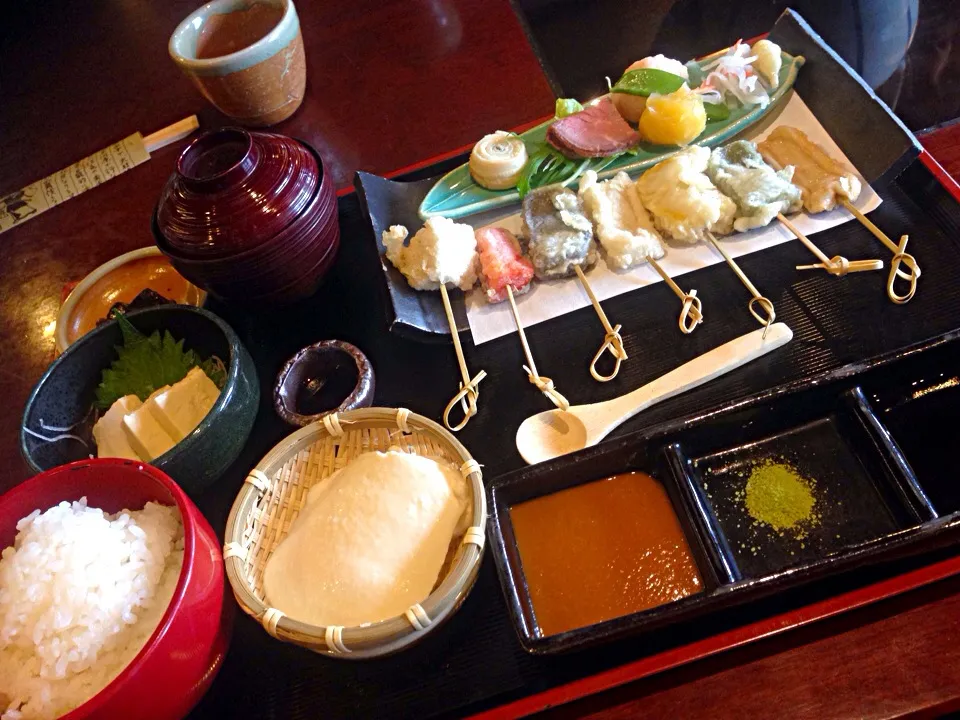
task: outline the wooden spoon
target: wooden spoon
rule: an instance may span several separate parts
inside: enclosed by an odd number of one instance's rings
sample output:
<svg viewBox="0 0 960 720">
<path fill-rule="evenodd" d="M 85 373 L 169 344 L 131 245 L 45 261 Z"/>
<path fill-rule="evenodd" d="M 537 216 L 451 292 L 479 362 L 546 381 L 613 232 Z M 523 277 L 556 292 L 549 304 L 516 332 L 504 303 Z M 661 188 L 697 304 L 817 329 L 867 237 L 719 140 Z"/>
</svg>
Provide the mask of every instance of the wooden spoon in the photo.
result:
<svg viewBox="0 0 960 720">
<path fill-rule="evenodd" d="M 595 445 L 622 423 L 656 403 L 696 387 L 745 364 L 789 342 L 794 334 L 785 323 L 775 323 L 766 328 L 756 330 L 728 342 L 684 364 L 640 388 L 618 398 L 593 404 L 572 406 L 566 411 L 556 410 L 545 411 L 527 418 L 517 430 L 516 444 L 522 458 L 530 464 L 540 462 Z"/>
</svg>

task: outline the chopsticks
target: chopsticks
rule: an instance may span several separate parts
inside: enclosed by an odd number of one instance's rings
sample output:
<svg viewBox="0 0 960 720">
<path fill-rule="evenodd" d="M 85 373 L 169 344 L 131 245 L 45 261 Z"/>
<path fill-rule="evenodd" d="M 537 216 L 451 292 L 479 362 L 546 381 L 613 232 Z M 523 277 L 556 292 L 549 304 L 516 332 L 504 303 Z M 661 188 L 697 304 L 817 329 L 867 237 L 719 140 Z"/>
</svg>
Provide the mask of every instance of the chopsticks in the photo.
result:
<svg viewBox="0 0 960 720">
<path fill-rule="evenodd" d="M 183 139 L 188 136 L 199 127 L 199 122 L 196 115 L 190 116 L 148 135 L 142 139 L 147 152 L 151 153 L 173 143 Z"/>
<path fill-rule="evenodd" d="M 0 196 L 0 234 L 40 214 L 137 166 L 150 160 L 150 153 L 186 137 L 200 126 L 195 114 L 145 137 L 137 132 L 96 152 L 45 178 L 20 189 Z"/>
</svg>

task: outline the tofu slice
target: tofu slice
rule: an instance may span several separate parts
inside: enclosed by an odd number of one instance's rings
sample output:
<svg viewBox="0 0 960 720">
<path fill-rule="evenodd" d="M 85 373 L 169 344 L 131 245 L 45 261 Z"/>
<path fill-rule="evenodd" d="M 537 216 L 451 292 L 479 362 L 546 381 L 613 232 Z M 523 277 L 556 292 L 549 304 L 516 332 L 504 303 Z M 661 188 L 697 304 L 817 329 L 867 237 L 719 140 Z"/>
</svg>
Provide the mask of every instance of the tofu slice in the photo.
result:
<svg viewBox="0 0 960 720">
<path fill-rule="evenodd" d="M 138 409 L 142 404 L 137 395 L 128 395 L 117 400 L 93 427 L 93 435 L 97 448 L 97 457 L 110 457 L 125 458 L 135 460 L 143 460 L 131 446 L 123 430 L 122 424 L 125 415 Z"/>
<path fill-rule="evenodd" d="M 211 409 L 219 396 L 220 391 L 202 369 L 194 367 L 190 370 L 186 377 L 161 393 L 157 394 L 150 408 L 159 424 L 173 437 L 179 442 L 199 424 Z"/>
<path fill-rule="evenodd" d="M 131 447 L 144 461 L 151 461 L 173 447 L 178 440 L 168 433 L 156 419 L 156 410 L 152 409 L 159 395 L 168 390 L 170 386 L 165 386 L 154 392 L 139 408 L 124 416 L 122 422 L 123 431 Z"/>
</svg>

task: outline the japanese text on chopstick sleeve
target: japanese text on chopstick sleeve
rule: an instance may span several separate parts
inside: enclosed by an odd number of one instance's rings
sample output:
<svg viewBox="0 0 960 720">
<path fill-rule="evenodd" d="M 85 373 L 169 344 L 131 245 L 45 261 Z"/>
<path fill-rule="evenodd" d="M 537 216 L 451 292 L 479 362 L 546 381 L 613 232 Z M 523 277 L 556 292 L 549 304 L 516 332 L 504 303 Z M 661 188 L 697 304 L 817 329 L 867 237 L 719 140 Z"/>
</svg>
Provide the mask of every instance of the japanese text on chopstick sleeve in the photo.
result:
<svg viewBox="0 0 960 720">
<path fill-rule="evenodd" d="M 10 194 L 0 197 L 0 233 L 16 226 L 35 216 L 148 160 L 150 156 L 145 147 L 140 133 L 136 133 L 61 170 Z"/>
</svg>

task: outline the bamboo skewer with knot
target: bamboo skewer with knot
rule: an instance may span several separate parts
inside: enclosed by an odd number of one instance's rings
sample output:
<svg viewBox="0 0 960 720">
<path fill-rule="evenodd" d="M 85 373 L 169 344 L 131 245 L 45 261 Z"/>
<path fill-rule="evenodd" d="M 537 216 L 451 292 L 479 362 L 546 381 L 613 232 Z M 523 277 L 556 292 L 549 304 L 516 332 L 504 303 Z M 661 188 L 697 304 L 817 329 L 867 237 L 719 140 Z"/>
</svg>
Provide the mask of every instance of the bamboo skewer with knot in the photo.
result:
<svg viewBox="0 0 960 720">
<path fill-rule="evenodd" d="M 763 339 L 770 326 L 775 320 L 776 315 L 772 301 L 762 295 L 739 266 L 720 244 L 711 232 L 706 231 L 705 236 L 707 240 L 719 253 L 753 297 L 748 304 L 748 309 L 751 314 L 764 328 Z M 757 305 L 765 313 L 766 317 L 760 315 L 757 309 Z"/>
<path fill-rule="evenodd" d="M 477 404 L 479 396 L 479 383 L 486 377 L 486 373 L 483 369 L 471 379 L 466 363 L 459 337 L 458 331 L 448 292 L 445 284 L 441 283 L 439 287 L 452 338 L 461 376 L 460 390 L 448 403 L 443 414 L 443 420 L 446 427 L 452 431 L 456 432 L 464 428 L 472 417 L 476 414 L 478 409 Z M 450 415 L 452 410 L 459 402 L 464 414 L 459 424 L 451 425 Z"/>
<path fill-rule="evenodd" d="M 593 378 L 599 382 L 608 382 L 617 376 L 622 362 L 628 358 L 620 333 L 621 325 L 612 326 L 607 317 L 598 299 L 592 289 L 580 265 L 574 265 L 579 280 L 596 312 L 606 333 L 604 342 L 593 358 L 589 370 Z M 609 375 L 601 375 L 596 367 L 597 363 L 607 350 L 612 354 L 616 362 L 612 371 Z"/>
<path fill-rule="evenodd" d="M 681 300 L 682 306 L 678 322 L 680 330 L 685 334 L 691 334 L 697 325 L 703 322 L 702 307 L 702 302 L 697 296 L 697 292 L 694 288 L 688 293 L 684 293 L 674 280 L 660 265 L 657 260 L 650 257 L 646 260 L 654 269 L 668 286 L 677 296 Z"/>
<path fill-rule="evenodd" d="M 525 332 L 516 303 L 512 286 L 508 284 L 506 288 L 509 302 L 527 363 L 523 368 L 527 373 L 529 381 L 561 410 L 565 411 L 570 407 L 570 403 L 556 388 L 550 378 L 539 375 Z"/>
<path fill-rule="evenodd" d="M 796 270 L 822 269 L 840 278 L 849 272 L 857 272 L 879 270 L 883 268 L 882 260 L 877 259 L 848 261 L 845 257 L 839 255 L 829 258 L 786 217 L 782 213 L 778 213 L 776 218 L 822 262 L 816 264 L 796 266 Z"/>
<path fill-rule="evenodd" d="M 899 244 L 896 244 L 845 197 L 838 197 L 840 203 L 883 244 L 893 253 L 887 284 L 887 294 L 891 301 L 897 304 L 904 304 L 913 298 L 917 288 L 917 281 L 921 273 L 920 269 L 914 256 L 905 252 L 906 245 L 909 236 L 905 234 L 901 236 Z M 907 280 L 909 284 L 907 293 L 903 295 L 897 293 L 894 285 L 897 278 Z M 905 272 L 900 269 L 901 264 L 907 265 L 909 272 Z"/>
</svg>

